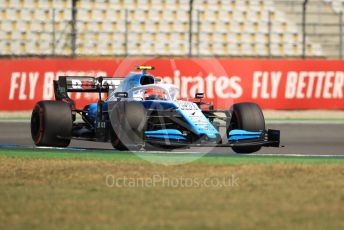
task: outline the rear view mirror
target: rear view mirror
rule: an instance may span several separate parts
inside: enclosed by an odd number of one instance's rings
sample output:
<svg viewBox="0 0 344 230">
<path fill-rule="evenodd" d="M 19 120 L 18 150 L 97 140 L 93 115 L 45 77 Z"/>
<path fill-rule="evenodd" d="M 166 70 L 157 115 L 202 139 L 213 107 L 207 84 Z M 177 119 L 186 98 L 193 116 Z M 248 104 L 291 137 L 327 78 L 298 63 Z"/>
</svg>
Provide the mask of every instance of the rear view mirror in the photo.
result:
<svg viewBox="0 0 344 230">
<path fill-rule="evenodd" d="M 196 99 L 203 99 L 204 97 L 204 93 L 196 93 L 195 96 Z"/>
<path fill-rule="evenodd" d="M 128 93 L 126 92 L 116 92 L 115 95 L 115 97 L 120 98 L 128 98 Z"/>
</svg>

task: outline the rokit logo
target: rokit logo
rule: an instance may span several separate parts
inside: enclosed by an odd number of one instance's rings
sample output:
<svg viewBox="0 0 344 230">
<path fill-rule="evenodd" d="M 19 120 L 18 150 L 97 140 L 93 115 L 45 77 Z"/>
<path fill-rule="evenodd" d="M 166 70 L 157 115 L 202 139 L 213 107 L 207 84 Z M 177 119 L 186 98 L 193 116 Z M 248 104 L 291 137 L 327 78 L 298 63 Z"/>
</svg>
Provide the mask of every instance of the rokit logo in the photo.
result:
<svg viewBox="0 0 344 230">
<path fill-rule="evenodd" d="M 69 84 L 67 85 L 70 85 L 72 89 L 81 89 L 79 90 L 86 89 L 93 89 L 98 88 L 96 87 L 100 85 L 101 84 L 93 79 L 83 80 L 84 79 L 71 79 Z M 113 89 L 115 89 L 120 84 L 121 80 L 115 79 L 104 78 L 102 84 L 104 88 Z"/>
<path fill-rule="evenodd" d="M 69 82 L 71 82 L 70 85 L 72 89 L 91 89 L 96 87 L 95 82 L 92 80 L 85 80 L 73 79 Z"/>
</svg>

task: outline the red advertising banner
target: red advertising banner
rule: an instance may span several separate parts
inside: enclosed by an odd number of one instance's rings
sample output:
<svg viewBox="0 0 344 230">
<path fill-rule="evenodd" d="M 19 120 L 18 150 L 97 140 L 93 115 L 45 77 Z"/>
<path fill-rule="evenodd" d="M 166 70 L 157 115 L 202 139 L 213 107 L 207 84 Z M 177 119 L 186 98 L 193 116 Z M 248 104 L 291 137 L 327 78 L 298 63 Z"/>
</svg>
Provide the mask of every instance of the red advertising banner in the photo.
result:
<svg viewBox="0 0 344 230">
<path fill-rule="evenodd" d="M 162 58 L 144 58 L 138 59 L 134 58 L 112 59 L 22 59 L 0 60 L 1 71 L 0 76 L 0 111 L 10 111 L 31 110 L 37 101 L 54 99 L 54 91 L 52 81 L 62 75 L 83 76 L 105 76 L 124 77 L 129 73 L 134 71 L 136 65 L 153 65 L 156 69 L 150 73 L 161 78 L 167 83 L 172 83 L 180 87 L 180 98 L 193 98 L 196 92 L 205 92 L 206 101 L 213 102 L 216 108 L 227 109 L 234 103 L 248 101 L 255 102 L 265 109 L 344 109 L 343 91 L 344 85 L 344 61 L 328 60 L 277 60 L 243 59 L 190 58 L 178 58 L 174 59 Z M 74 93 L 70 96 L 75 99 L 78 107 L 97 100 L 97 94 Z"/>
</svg>

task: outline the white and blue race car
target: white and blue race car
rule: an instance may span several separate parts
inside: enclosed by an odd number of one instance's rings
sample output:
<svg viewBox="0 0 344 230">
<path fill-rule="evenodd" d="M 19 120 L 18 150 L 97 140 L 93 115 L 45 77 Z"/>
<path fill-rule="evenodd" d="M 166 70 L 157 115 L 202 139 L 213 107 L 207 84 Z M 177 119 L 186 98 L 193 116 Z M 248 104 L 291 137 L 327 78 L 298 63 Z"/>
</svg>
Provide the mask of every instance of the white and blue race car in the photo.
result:
<svg viewBox="0 0 344 230">
<path fill-rule="evenodd" d="M 72 139 L 102 142 L 111 142 L 114 148 L 121 150 L 139 150 L 153 148 L 169 149 L 194 146 L 201 147 L 230 147 L 237 153 L 250 153 L 258 151 L 262 146 L 271 147 L 280 147 L 280 130 L 266 130 L 264 116 L 258 105 L 254 103 L 237 103 L 227 110 L 214 110 L 213 105 L 202 101 L 203 93 L 196 93 L 194 101 L 182 100 L 177 100 L 179 89 L 175 85 L 162 83 L 161 80 L 148 73 L 154 67 L 148 66 L 138 66 L 138 70 L 143 71 L 131 73 L 126 78 L 60 76 L 58 80 L 54 81 L 55 96 L 56 100 L 52 101 L 39 101 L 33 109 L 31 120 L 31 132 L 34 143 L 38 146 L 44 146 L 67 147 Z M 90 92 L 99 93 L 99 99 L 97 103 L 90 104 L 81 109 L 77 109 L 73 100 L 68 96 L 68 92 Z M 107 100 L 102 100 L 102 93 L 108 93 Z M 75 119 L 78 114 L 83 119 Z"/>
</svg>

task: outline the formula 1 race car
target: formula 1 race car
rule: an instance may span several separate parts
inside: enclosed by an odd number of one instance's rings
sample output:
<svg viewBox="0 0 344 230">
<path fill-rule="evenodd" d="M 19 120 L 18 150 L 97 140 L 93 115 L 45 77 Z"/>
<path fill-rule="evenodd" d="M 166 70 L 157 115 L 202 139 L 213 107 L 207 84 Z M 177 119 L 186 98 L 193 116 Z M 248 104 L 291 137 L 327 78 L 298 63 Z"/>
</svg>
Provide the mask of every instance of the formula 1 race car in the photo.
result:
<svg viewBox="0 0 344 230">
<path fill-rule="evenodd" d="M 204 93 L 196 93 L 195 98 L 191 101 L 177 99 L 179 90 L 175 85 L 165 84 L 159 79 L 148 73 L 148 70 L 154 70 L 152 66 L 140 66 L 136 68 L 141 72 L 130 73 L 126 78 L 98 77 L 99 78 L 88 77 L 62 76 L 53 82 L 56 101 L 39 101 L 33 109 L 31 120 L 31 135 L 36 146 L 67 147 L 72 139 L 102 142 L 110 142 L 117 150 L 140 150 L 152 147 L 167 149 L 186 147 L 212 147 L 230 147 L 237 153 L 252 153 L 258 151 L 262 146 L 273 147 L 279 147 L 280 141 L 280 130 L 266 130 L 264 117 L 259 105 L 252 103 L 241 103 L 235 104 L 227 110 L 214 110 L 213 104 L 202 101 Z M 97 103 L 89 104 L 81 109 L 77 109 L 73 100 L 68 96 L 68 92 L 93 92 L 99 94 L 99 99 Z M 108 93 L 107 99 L 102 101 L 102 94 Z M 75 115 L 80 115 L 82 119 L 77 119 Z"/>
</svg>

